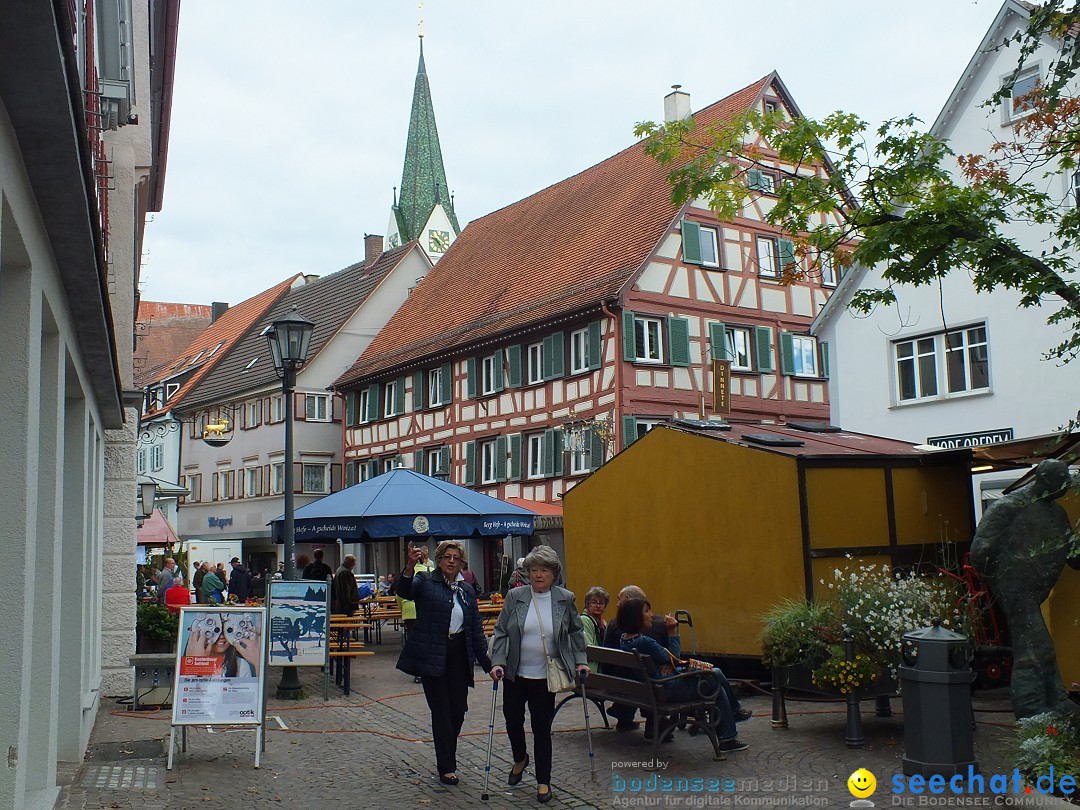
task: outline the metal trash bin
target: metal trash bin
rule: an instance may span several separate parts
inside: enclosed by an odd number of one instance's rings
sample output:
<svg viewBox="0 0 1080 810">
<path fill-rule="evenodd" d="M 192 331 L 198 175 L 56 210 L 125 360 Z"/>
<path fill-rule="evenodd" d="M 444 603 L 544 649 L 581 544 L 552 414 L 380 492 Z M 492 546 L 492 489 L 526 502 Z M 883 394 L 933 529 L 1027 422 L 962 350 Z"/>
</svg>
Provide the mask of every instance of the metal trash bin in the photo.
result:
<svg viewBox="0 0 1080 810">
<path fill-rule="evenodd" d="M 972 645 L 968 638 L 942 627 L 935 621 L 932 626 L 904 634 L 902 648 L 904 664 L 899 670 L 902 692 L 905 749 L 902 765 L 904 775 L 944 775 L 967 774 L 969 767 L 978 770 L 973 748 L 973 716 L 970 688 L 974 675 L 971 669 Z"/>
</svg>

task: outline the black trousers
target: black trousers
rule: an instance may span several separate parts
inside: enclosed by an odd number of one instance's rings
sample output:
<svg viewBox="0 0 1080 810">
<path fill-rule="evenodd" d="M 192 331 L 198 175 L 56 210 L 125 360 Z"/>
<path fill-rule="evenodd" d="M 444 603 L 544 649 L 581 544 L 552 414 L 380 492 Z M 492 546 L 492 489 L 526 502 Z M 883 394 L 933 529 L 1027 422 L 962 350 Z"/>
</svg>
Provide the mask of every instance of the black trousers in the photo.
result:
<svg viewBox="0 0 1080 810">
<path fill-rule="evenodd" d="M 442 676 L 422 676 L 422 684 L 431 715 L 438 774 L 449 774 L 457 771 L 456 758 L 457 740 L 468 708 L 467 699 L 470 670 L 469 658 L 464 634 L 448 639 L 445 670 Z"/>
<path fill-rule="evenodd" d="M 515 763 L 522 761 L 527 754 L 524 721 L 526 704 L 529 710 L 534 742 L 534 764 L 537 783 L 550 785 L 552 762 L 552 745 L 551 728 L 554 716 L 556 695 L 548 690 L 546 678 L 535 679 L 518 676 L 514 681 L 504 680 L 505 688 L 503 703 L 503 713 Z"/>
</svg>

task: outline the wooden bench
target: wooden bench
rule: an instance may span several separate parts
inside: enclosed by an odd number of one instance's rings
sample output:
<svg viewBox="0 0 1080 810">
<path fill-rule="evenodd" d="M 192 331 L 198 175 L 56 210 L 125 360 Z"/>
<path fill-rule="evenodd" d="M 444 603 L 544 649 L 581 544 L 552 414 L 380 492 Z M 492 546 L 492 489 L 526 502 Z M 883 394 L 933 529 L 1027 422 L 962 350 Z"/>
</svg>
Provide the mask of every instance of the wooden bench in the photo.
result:
<svg viewBox="0 0 1080 810">
<path fill-rule="evenodd" d="M 368 630 L 372 626 L 360 616 L 346 616 L 342 614 L 332 614 L 330 618 L 327 646 L 332 669 L 335 674 L 335 683 L 342 687 L 344 695 L 348 696 L 351 691 L 351 663 L 353 658 L 364 656 L 374 656 L 373 652 L 364 649 L 364 643 L 352 637 L 357 630 Z M 325 700 L 326 687 L 324 683 L 324 698 Z M 325 678 L 328 682 L 329 672 Z"/>
<path fill-rule="evenodd" d="M 601 702 L 609 701 L 637 708 L 645 715 L 653 719 L 653 756 L 658 758 L 662 739 L 677 726 L 689 725 L 692 734 L 701 731 L 707 736 L 714 749 L 714 760 L 724 760 L 715 728 L 719 721 L 715 702 L 720 688 L 719 682 L 712 678 L 704 678 L 701 671 L 689 672 L 655 681 L 647 674 L 653 669 L 652 662 L 643 655 L 604 647 L 587 646 L 586 658 L 601 665 L 605 670 L 617 674 L 590 673 L 585 682 L 584 694 L 599 707 L 606 727 L 611 728 Z M 690 680 L 697 685 L 699 696 L 694 700 L 668 701 L 664 685 L 681 680 Z M 573 698 L 583 696 L 579 686 L 558 704 L 556 711 Z"/>
</svg>

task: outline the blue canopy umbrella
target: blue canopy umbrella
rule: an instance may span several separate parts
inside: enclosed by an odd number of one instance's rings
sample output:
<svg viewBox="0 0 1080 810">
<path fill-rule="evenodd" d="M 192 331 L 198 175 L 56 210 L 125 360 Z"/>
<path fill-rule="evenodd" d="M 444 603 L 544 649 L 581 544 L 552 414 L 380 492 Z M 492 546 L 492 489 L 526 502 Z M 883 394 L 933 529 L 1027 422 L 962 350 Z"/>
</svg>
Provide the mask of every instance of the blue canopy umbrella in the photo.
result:
<svg viewBox="0 0 1080 810">
<path fill-rule="evenodd" d="M 317 500 L 296 510 L 294 536 L 297 543 L 339 539 L 356 542 L 405 537 L 451 537 L 529 535 L 533 533 L 533 512 L 472 490 L 402 468 L 398 468 Z M 273 536 L 277 542 L 283 542 L 283 516 L 271 522 Z"/>
</svg>

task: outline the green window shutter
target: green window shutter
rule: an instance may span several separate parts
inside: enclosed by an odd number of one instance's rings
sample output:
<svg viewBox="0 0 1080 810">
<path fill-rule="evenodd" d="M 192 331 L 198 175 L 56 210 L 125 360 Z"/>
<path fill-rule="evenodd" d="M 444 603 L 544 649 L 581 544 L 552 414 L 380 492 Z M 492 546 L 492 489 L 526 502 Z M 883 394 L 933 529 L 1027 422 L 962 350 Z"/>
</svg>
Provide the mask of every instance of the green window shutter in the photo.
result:
<svg viewBox="0 0 1080 810">
<path fill-rule="evenodd" d="M 394 409 L 395 415 L 400 415 L 404 413 L 405 389 L 405 384 L 406 380 L 405 376 L 401 376 L 396 382 L 394 394 Z"/>
<path fill-rule="evenodd" d="M 557 332 L 545 338 L 544 343 L 543 359 L 545 371 L 545 380 L 559 379 L 565 375 L 565 348 L 563 332 Z"/>
<path fill-rule="evenodd" d="M 495 478 L 496 482 L 505 482 L 507 479 L 507 441 L 506 436 L 501 435 L 496 438 L 495 445 Z"/>
<path fill-rule="evenodd" d="M 554 463 L 555 455 L 555 435 L 556 431 L 553 429 L 548 429 L 544 431 L 542 443 L 543 463 L 543 472 L 546 477 L 552 477 L 555 473 L 555 467 Z"/>
<path fill-rule="evenodd" d="M 379 383 L 374 383 L 368 386 L 368 395 L 367 412 L 366 416 L 368 421 L 375 421 L 379 419 L 380 403 L 380 391 L 381 387 Z"/>
<path fill-rule="evenodd" d="M 563 430 L 553 429 L 553 475 L 560 477 L 563 473 L 564 447 Z"/>
<path fill-rule="evenodd" d="M 394 463 L 393 461 L 394 468 L 404 467 L 404 454 L 397 454 L 394 458 Z"/>
<path fill-rule="evenodd" d="M 504 377 L 503 352 L 499 351 L 495 353 L 493 361 L 493 392 L 500 392 L 504 390 Z"/>
<path fill-rule="evenodd" d="M 622 416 L 622 445 L 624 449 L 637 440 L 637 420 L 635 416 Z"/>
<path fill-rule="evenodd" d="M 750 190 L 763 190 L 764 186 L 763 175 L 761 170 L 754 168 L 750 168 L 747 173 L 747 185 Z"/>
<path fill-rule="evenodd" d="M 541 371 L 543 380 L 547 380 L 552 379 L 552 361 L 553 353 L 551 343 L 552 341 L 550 336 L 543 338 L 542 345 L 542 357 L 541 361 L 542 365 Z"/>
<path fill-rule="evenodd" d="M 726 344 L 726 327 L 724 323 L 710 323 L 709 328 L 711 359 L 716 360 L 720 360 L 731 359 L 728 348 Z"/>
<path fill-rule="evenodd" d="M 424 388 L 424 382 L 425 374 L 424 370 L 419 370 L 414 373 L 413 378 L 412 398 L 413 404 L 413 411 L 417 412 L 423 409 L 425 405 Z"/>
<path fill-rule="evenodd" d="M 588 440 L 590 444 L 590 471 L 596 470 L 604 463 L 605 459 L 606 443 L 598 431 L 592 428 L 589 432 Z"/>
<path fill-rule="evenodd" d="M 379 465 L 378 460 L 373 459 L 367 462 L 368 472 L 368 479 L 373 478 L 380 474 Z"/>
<path fill-rule="evenodd" d="M 444 446 L 439 451 L 438 473 L 440 474 L 449 475 L 451 470 L 451 450 L 449 446 Z"/>
<path fill-rule="evenodd" d="M 632 311 L 624 310 L 622 314 L 623 340 L 623 346 L 624 360 L 633 362 L 637 359 L 636 350 L 635 316 Z"/>
<path fill-rule="evenodd" d="M 829 344 L 826 342 L 819 342 L 821 358 L 821 376 L 825 378 L 829 378 L 830 374 Z"/>
<path fill-rule="evenodd" d="M 521 476 L 522 454 L 522 434 L 516 433 L 509 436 L 509 471 L 508 476 L 509 480 L 515 481 L 520 480 Z"/>
<path fill-rule="evenodd" d="M 463 482 L 465 486 L 474 486 L 476 482 L 476 445 L 475 441 L 465 442 L 465 461 L 464 480 Z"/>
<path fill-rule="evenodd" d="M 694 222 L 687 220 L 683 220 L 681 224 L 683 261 L 686 263 L 702 264 L 702 255 L 700 239 L 700 225 Z"/>
<path fill-rule="evenodd" d="M 522 384 L 522 353 L 520 344 L 514 344 L 506 348 L 506 353 L 508 369 L 506 385 L 511 388 L 520 387 Z"/>
<path fill-rule="evenodd" d="M 357 483 L 357 468 L 358 462 L 348 462 L 345 467 L 345 478 L 346 476 L 345 484 L 347 488 Z"/>
<path fill-rule="evenodd" d="M 413 456 L 414 454 L 413 470 L 418 473 L 424 473 L 424 449 L 414 451 Z"/>
<path fill-rule="evenodd" d="M 690 353 L 689 320 L 685 318 L 673 316 L 667 316 L 669 352 L 669 359 L 672 366 L 690 366 Z"/>
<path fill-rule="evenodd" d="M 779 238 L 778 243 L 778 254 L 782 274 L 788 267 L 796 262 L 793 241 Z"/>
<path fill-rule="evenodd" d="M 792 334 L 785 331 L 780 331 L 779 335 L 780 355 L 780 368 L 781 374 L 792 376 L 795 372 L 794 349 Z"/>
<path fill-rule="evenodd" d="M 477 392 L 477 363 L 475 357 L 469 357 L 466 362 L 466 398 L 475 400 Z"/>
<path fill-rule="evenodd" d="M 774 370 L 771 345 L 772 341 L 772 330 L 768 327 L 754 327 L 755 355 L 755 370 L 765 372 L 770 372 Z"/>
<path fill-rule="evenodd" d="M 440 399 L 444 406 L 451 403 L 453 398 L 453 367 L 451 363 L 447 362 L 442 365 L 440 378 L 441 388 L 441 394 Z"/>
<path fill-rule="evenodd" d="M 597 370 L 601 368 L 603 359 L 602 354 L 602 321 L 597 320 L 590 322 L 588 332 L 588 339 L 587 354 L 588 366 L 590 370 Z"/>
<path fill-rule="evenodd" d="M 358 422 L 358 412 L 357 414 L 359 396 L 357 390 L 350 390 L 345 394 L 346 416 L 346 426 L 355 426 Z"/>
</svg>

